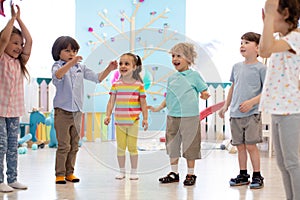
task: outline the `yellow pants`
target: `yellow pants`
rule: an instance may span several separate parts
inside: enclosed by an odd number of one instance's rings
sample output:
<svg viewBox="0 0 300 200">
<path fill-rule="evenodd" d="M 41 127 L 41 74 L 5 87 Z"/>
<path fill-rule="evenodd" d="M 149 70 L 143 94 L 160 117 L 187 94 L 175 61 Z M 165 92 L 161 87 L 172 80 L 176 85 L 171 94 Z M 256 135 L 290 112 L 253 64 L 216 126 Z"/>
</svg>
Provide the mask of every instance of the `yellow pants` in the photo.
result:
<svg viewBox="0 0 300 200">
<path fill-rule="evenodd" d="M 125 155 L 126 147 L 127 147 L 130 154 L 131 155 L 136 155 L 138 154 L 137 147 L 137 142 L 138 130 L 139 122 L 137 119 L 132 126 L 120 126 L 116 125 L 116 137 L 118 150 L 117 151 L 117 155 L 119 156 L 123 156 Z"/>
</svg>

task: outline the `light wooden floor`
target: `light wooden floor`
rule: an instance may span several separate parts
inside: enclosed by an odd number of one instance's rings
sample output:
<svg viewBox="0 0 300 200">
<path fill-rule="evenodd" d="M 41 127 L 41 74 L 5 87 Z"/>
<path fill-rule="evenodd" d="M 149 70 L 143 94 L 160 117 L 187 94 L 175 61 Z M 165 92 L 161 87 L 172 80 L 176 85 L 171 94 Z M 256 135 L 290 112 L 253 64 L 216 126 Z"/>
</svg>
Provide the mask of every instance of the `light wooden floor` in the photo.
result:
<svg viewBox="0 0 300 200">
<path fill-rule="evenodd" d="M 169 172 L 168 159 L 164 150 L 148 151 L 139 151 L 139 173 L 140 179 L 136 181 L 129 180 L 127 176 L 125 180 L 115 180 L 115 176 L 117 167 L 116 154 L 116 147 L 114 142 L 97 142 L 84 142 L 78 153 L 75 174 L 81 179 L 79 183 L 68 183 L 65 185 L 56 185 L 54 173 L 55 153 L 56 149 L 45 148 L 34 151 L 29 149 L 27 154 L 19 155 L 19 181 L 29 186 L 29 189 L 24 191 L 16 191 L 6 194 L 0 193 L 2 199 L 27 200 L 43 199 L 48 200 L 52 200 L 56 199 L 63 200 L 92 200 L 97 199 L 118 200 L 161 199 L 166 200 L 170 199 L 181 200 L 190 199 L 213 200 L 223 200 L 227 199 L 236 200 L 281 200 L 285 199 L 283 188 L 279 171 L 274 158 L 268 158 L 266 153 L 262 152 L 261 167 L 262 174 L 265 178 L 265 188 L 258 190 L 250 190 L 247 186 L 235 187 L 230 187 L 228 182 L 231 177 L 235 177 L 239 171 L 237 161 L 237 154 L 229 154 L 227 150 L 214 149 L 215 146 L 207 147 L 202 150 L 203 159 L 196 161 L 196 175 L 198 176 L 196 185 L 187 187 L 182 184 L 186 174 L 186 167 L 184 158 L 180 160 L 180 171 L 181 179 L 179 183 L 165 184 L 159 184 L 158 178 L 165 175 Z M 252 174 L 250 163 L 249 168 L 250 174 Z M 129 160 L 126 165 L 129 169 Z"/>
</svg>

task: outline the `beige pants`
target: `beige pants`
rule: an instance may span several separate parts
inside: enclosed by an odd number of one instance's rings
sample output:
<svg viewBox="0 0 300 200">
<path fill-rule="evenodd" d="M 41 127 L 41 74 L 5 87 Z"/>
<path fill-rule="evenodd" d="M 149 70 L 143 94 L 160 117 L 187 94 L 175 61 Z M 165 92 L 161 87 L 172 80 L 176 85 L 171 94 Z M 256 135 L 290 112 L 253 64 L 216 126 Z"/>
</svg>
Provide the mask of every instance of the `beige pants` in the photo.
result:
<svg viewBox="0 0 300 200">
<path fill-rule="evenodd" d="M 79 149 L 80 129 L 82 112 L 70 112 L 63 110 L 59 108 L 55 108 L 54 119 L 54 126 L 56 131 L 56 135 L 58 143 L 58 147 L 56 153 L 55 176 L 67 176 L 73 173 L 76 160 L 76 156 Z"/>
</svg>

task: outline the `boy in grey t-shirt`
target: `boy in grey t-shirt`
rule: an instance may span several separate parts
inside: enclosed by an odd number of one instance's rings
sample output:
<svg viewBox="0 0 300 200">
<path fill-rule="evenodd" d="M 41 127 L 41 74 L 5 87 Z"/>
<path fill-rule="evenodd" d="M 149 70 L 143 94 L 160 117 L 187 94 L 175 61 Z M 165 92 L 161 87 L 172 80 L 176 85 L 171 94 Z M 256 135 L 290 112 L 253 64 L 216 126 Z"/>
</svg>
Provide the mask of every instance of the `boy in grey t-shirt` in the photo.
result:
<svg viewBox="0 0 300 200">
<path fill-rule="evenodd" d="M 232 145 L 237 146 L 238 152 L 238 157 L 240 172 L 238 176 L 230 180 L 230 186 L 248 185 L 250 176 L 247 172 L 247 155 L 249 154 L 253 169 L 252 181 L 250 185 L 250 189 L 258 189 L 263 187 L 263 178 L 260 172 L 260 153 L 256 145 L 258 143 L 262 142 L 262 132 L 261 115 L 258 109 L 259 102 L 265 76 L 266 68 L 264 64 L 258 61 L 258 46 L 261 35 L 253 32 L 246 32 L 241 38 L 240 54 L 246 59 L 244 61 L 235 64 L 232 69 L 230 80 L 232 83 L 231 89 L 230 87 L 226 101 L 223 107 L 218 113 L 221 118 L 224 118 L 224 115 L 230 105 L 230 124 L 232 136 L 232 140 L 231 141 Z"/>
</svg>

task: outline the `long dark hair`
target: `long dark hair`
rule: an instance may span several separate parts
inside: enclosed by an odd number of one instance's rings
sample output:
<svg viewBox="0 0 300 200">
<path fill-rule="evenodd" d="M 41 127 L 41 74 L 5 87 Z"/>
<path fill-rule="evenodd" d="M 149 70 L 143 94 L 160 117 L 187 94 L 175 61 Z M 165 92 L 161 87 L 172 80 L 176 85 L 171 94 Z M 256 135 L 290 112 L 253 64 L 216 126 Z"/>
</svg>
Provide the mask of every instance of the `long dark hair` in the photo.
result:
<svg viewBox="0 0 300 200">
<path fill-rule="evenodd" d="M 127 55 L 132 57 L 133 59 L 134 65 L 136 65 L 136 69 L 133 72 L 133 78 L 141 82 L 142 84 L 143 82 L 143 81 L 140 75 L 140 73 L 142 70 L 142 61 L 140 57 L 139 56 L 132 53 L 125 53 L 121 56 Z"/>
<path fill-rule="evenodd" d="M 22 56 L 22 54 L 20 54 L 17 59 L 19 59 L 21 68 L 21 71 L 24 76 L 27 80 L 30 78 L 30 75 L 26 67 L 26 64 Z M 23 37 L 22 33 L 19 29 L 14 26 L 13 25 L 13 29 L 11 34 L 16 34 L 20 36 L 22 39 Z"/>
</svg>

